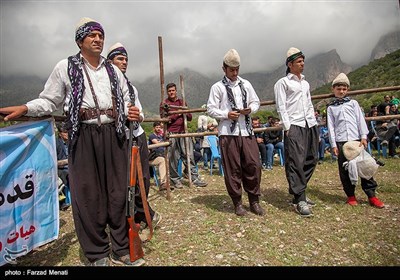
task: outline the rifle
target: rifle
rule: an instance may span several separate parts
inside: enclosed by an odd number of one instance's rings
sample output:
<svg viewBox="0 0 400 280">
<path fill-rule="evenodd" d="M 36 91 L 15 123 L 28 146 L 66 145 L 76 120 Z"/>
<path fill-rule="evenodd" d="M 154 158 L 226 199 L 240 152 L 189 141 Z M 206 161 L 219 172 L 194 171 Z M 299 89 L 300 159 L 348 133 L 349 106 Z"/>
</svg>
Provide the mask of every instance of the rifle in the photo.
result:
<svg viewBox="0 0 400 280">
<path fill-rule="evenodd" d="M 133 262 L 143 257 L 144 253 L 142 247 L 142 241 L 139 235 L 140 225 L 134 222 L 135 208 L 135 189 L 138 182 L 146 219 L 148 225 L 150 230 L 150 233 L 146 240 L 150 240 L 153 233 L 153 229 L 147 201 L 143 178 L 139 151 L 135 141 L 133 141 L 133 122 L 130 122 L 129 131 L 129 144 L 130 150 L 128 153 L 128 170 L 127 207 L 127 219 L 129 226 L 128 234 L 129 238 L 129 245 L 130 261 Z"/>
</svg>

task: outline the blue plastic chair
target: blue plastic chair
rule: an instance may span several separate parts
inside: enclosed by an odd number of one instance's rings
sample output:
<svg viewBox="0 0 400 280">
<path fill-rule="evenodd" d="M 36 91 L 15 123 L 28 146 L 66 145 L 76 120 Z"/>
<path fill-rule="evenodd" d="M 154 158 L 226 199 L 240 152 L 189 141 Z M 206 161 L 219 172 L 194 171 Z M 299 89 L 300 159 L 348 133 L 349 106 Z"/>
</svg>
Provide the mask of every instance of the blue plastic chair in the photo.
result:
<svg viewBox="0 0 400 280">
<path fill-rule="evenodd" d="M 382 142 L 379 138 L 377 141 L 377 145 L 378 157 L 380 157 L 382 151 L 382 154 L 385 159 L 386 157 L 387 159 L 387 146 L 383 145 L 381 145 L 381 141 Z"/>
<path fill-rule="evenodd" d="M 224 175 L 223 170 L 222 164 L 222 160 L 218 145 L 218 140 L 217 136 L 213 135 L 206 136 L 211 150 L 210 169 L 210 175 L 212 175 L 212 172 L 214 164 L 214 160 L 217 160 L 218 162 L 219 169 L 219 173 L 222 177 Z"/>
<path fill-rule="evenodd" d="M 183 163 L 182 159 L 179 159 L 178 164 L 177 171 L 179 176 L 182 177 L 182 171 Z M 198 166 L 196 162 L 195 167 L 197 172 L 198 170 Z"/>
<path fill-rule="evenodd" d="M 282 166 L 284 166 L 284 158 L 282 152 L 282 150 L 280 149 L 274 149 L 274 150 L 273 154 L 275 155 L 277 152 L 279 156 L 280 164 Z M 272 158 L 272 166 L 274 162 L 274 156 Z"/>
</svg>

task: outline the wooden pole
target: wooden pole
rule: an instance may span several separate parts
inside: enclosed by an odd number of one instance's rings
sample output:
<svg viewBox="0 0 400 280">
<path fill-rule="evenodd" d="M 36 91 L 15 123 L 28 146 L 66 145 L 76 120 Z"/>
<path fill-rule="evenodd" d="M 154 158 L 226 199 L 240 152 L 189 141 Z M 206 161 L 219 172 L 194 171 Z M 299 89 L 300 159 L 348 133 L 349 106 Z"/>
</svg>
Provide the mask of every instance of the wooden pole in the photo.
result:
<svg viewBox="0 0 400 280">
<path fill-rule="evenodd" d="M 192 187 L 191 164 L 190 160 L 191 156 L 190 154 L 189 139 L 188 137 L 185 137 L 185 141 L 186 159 L 187 167 L 188 171 L 189 187 Z M 186 106 L 186 101 L 184 87 L 183 77 L 184 76 L 180 75 L 180 84 L 183 102 L 183 105 Z M 187 133 L 187 115 L 185 114 L 183 114 L 184 122 L 184 132 Z M 183 169 L 182 172 L 182 176 L 184 172 L 184 170 Z"/>
<path fill-rule="evenodd" d="M 347 96 L 372 93 L 376 92 L 393 91 L 400 90 L 400 86 L 393 86 L 389 87 L 376 88 L 360 90 L 349 91 L 347 92 Z M 313 100 L 321 99 L 330 98 L 334 97 L 334 93 L 330 93 L 328 94 L 314 95 L 310 97 Z M 270 100 L 272 101 L 266 101 L 260 102 L 261 107 L 262 106 L 267 105 L 271 105 L 275 104 L 275 100 Z"/>
<path fill-rule="evenodd" d="M 165 85 L 164 76 L 163 53 L 162 42 L 162 37 L 158 36 L 159 57 L 160 77 L 160 91 L 161 89 L 160 98 L 161 98 L 160 105 L 164 100 L 164 83 Z M 168 156 L 169 146 L 167 146 L 164 153 L 164 156 L 166 160 L 166 175 L 167 173 L 166 184 L 167 192 L 166 196 L 167 200 L 171 200 L 170 180 L 169 169 L 169 158 Z M 167 142 L 166 136 L 167 134 L 167 129 L 165 124 L 163 128 L 163 132 L 164 141 Z"/>
<path fill-rule="evenodd" d="M 365 94 L 377 92 L 393 91 L 400 90 L 400 86 L 392 86 L 390 87 L 374 88 L 362 90 L 348 91 L 348 96 L 355 95 Z M 22 116 L 11 121 L 34 121 L 46 119 L 53 116 L 56 122 L 67 120 L 65 116 L 49 115 L 46 116 L 38 117 L 34 117 Z M 185 106 L 181 106 L 182 110 L 170 111 L 168 112 L 169 116 L 171 114 L 190 113 L 205 112 L 208 110 L 205 108 L 196 108 L 190 109 Z M 328 94 L 316 95 L 311 97 L 312 100 L 317 99 L 321 99 L 334 97 L 333 93 Z M 168 122 L 168 118 L 145 118 L 144 122 L 152 122 L 157 121 L 164 122 Z M 262 106 L 275 104 L 275 100 L 264 101 L 260 102 L 261 107 Z M 164 78 L 162 78 L 162 95 L 161 93 L 162 99 L 164 95 L 163 86 L 164 82 Z M 3 121 L 6 115 L 0 113 L 0 121 Z M 176 107 L 180 107 L 178 106 L 171 106 L 171 108 Z M 160 61 L 160 68 L 162 64 Z M 160 72 L 164 72 L 161 69 Z M 160 78 L 161 80 L 161 73 Z"/>
</svg>

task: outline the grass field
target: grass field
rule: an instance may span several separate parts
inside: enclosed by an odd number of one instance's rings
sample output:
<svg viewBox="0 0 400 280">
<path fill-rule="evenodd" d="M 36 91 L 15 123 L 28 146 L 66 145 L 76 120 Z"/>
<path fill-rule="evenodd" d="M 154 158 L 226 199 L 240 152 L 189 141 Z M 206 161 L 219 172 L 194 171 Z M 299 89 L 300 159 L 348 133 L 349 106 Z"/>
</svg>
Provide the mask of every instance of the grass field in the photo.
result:
<svg viewBox="0 0 400 280">
<path fill-rule="evenodd" d="M 164 194 L 152 187 L 149 199 L 152 207 L 161 214 L 163 218 L 151 241 L 144 244 L 146 265 L 151 266 L 400 266 L 400 176 L 400 159 L 384 159 L 386 165 L 380 168 L 375 178 L 379 185 L 377 196 L 387 204 L 383 210 L 369 206 L 367 198 L 358 184 L 356 193 L 360 205 L 353 207 L 345 204 L 346 198 L 338 178 L 337 164 L 328 160 L 318 166 L 309 184 L 307 195 L 318 204 L 313 209 L 314 214 L 313 218 L 303 218 L 296 214 L 291 206 L 284 169 L 276 162 L 272 171 L 263 171 L 261 204 L 268 213 L 262 217 L 249 213 L 244 217 L 238 217 L 233 212 L 233 206 L 225 188 L 223 177 L 200 170 L 201 175 L 209 184 L 206 188 L 187 187 L 181 190 L 172 190 L 172 200 L 167 200 Z M 88 264 L 80 249 L 79 243 L 75 235 L 71 209 L 60 213 L 60 233 L 58 239 L 18 259 L 18 266 L 84 266 Z M 244 195 L 245 206 L 248 210 L 248 196 Z"/>
</svg>

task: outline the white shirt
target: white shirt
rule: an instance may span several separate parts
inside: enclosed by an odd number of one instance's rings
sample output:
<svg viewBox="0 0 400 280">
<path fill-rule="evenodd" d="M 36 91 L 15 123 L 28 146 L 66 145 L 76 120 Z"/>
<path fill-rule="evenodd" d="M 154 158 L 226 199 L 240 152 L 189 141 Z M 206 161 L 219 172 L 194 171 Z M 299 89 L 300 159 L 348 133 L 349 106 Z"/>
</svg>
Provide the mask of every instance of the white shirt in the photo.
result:
<svg viewBox="0 0 400 280">
<path fill-rule="evenodd" d="M 53 112 L 63 107 L 64 112 L 68 111 L 68 104 L 72 93 L 72 89 L 68 73 L 68 59 L 64 59 L 57 63 L 45 84 L 44 89 L 40 94 L 38 98 L 30 101 L 25 104 L 28 108 L 27 116 L 38 116 L 49 115 Z M 100 109 L 103 110 L 112 108 L 111 87 L 109 78 L 104 64 L 105 58 L 101 57 L 99 66 L 94 69 L 85 61 L 90 79 L 91 79 L 94 91 L 96 95 Z M 113 65 L 115 71 L 119 82 L 125 103 L 125 114 L 128 111 L 127 104 L 130 100 L 129 95 L 129 91 L 126 80 L 119 68 Z M 85 90 L 81 108 L 96 108 L 88 80 L 83 70 Z M 142 118 L 144 118 L 141 106 L 136 88 L 134 88 L 136 97 L 135 105 L 140 109 Z M 115 120 L 105 115 L 101 115 L 101 123 L 109 123 Z M 144 132 L 140 125 L 134 133 L 135 136 L 139 135 Z M 82 121 L 89 124 L 97 123 L 97 119 Z"/>
<path fill-rule="evenodd" d="M 206 115 L 200 115 L 198 118 L 198 129 L 204 129 L 202 130 L 207 131 L 208 127 L 208 124 L 212 124 L 214 127 L 218 126 L 218 122 L 213 118 L 210 117 Z"/>
<path fill-rule="evenodd" d="M 296 125 L 302 127 L 306 127 L 306 122 L 310 128 L 317 125 L 313 105 L 311 101 L 310 87 L 308 82 L 304 79 L 304 75 L 301 74 L 301 80 L 295 75 L 290 72 L 287 76 L 282 78 L 275 83 L 274 88 L 276 107 L 278 113 L 285 131 L 289 130 L 291 125 Z"/>
<path fill-rule="evenodd" d="M 363 139 L 367 139 L 368 129 L 364 116 L 360 107 L 356 100 L 350 100 L 350 101 L 337 106 L 328 106 L 327 113 L 327 121 L 329 132 L 329 140 L 332 147 L 336 147 L 336 142 L 342 142 L 353 141 Z"/>
<path fill-rule="evenodd" d="M 207 104 L 207 113 L 212 117 L 220 120 L 218 130 L 219 135 L 250 136 L 246 128 L 245 120 L 245 116 L 241 114 L 236 124 L 236 127 L 232 133 L 230 127 L 232 120 L 228 118 L 228 113 L 232 110 L 231 107 L 226 89 L 222 81 L 218 81 L 211 87 L 209 97 Z M 238 77 L 238 80 L 234 81 L 228 80 L 229 86 L 232 90 L 237 109 L 243 109 L 242 93 L 239 84 L 239 78 L 242 82 L 244 88 L 247 93 L 247 106 L 251 109 L 251 113 L 256 113 L 260 106 L 260 101 L 253 87 L 250 82 L 242 78 Z"/>
</svg>

